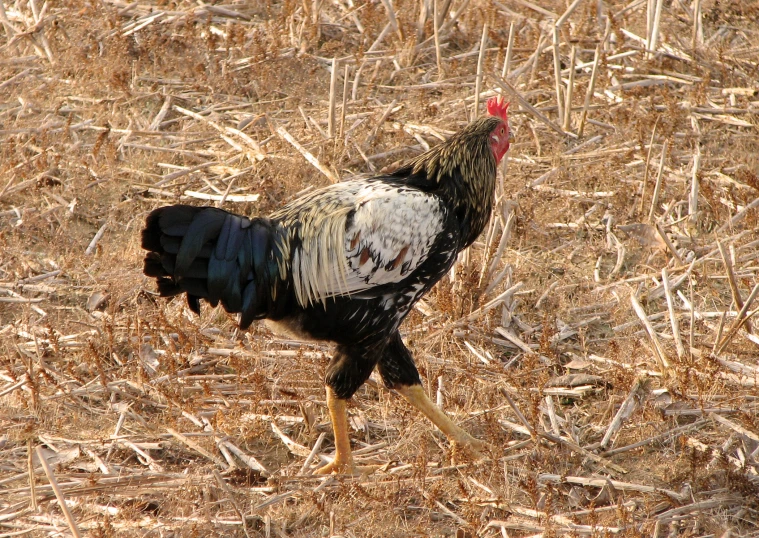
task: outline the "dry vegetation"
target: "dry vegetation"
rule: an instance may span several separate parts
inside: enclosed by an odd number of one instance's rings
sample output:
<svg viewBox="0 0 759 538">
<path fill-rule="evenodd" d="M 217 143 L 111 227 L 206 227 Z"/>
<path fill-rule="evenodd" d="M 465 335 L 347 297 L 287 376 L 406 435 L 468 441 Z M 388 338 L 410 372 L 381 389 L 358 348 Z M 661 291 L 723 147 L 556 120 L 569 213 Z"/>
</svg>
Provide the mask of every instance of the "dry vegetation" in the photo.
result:
<svg viewBox="0 0 759 538">
<path fill-rule="evenodd" d="M 755 0 L 564 1 L 410 0 L 242 3 L 2 0 L 0 35 L 0 536 L 191 536 L 759 536 L 759 323 L 751 319 L 759 304 L 759 132 L 759 3 Z M 138 234 L 148 210 L 185 199 L 250 214 L 266 213 L 301 192 L 349 175 L 377 171 L 442 139 L 474 115 L 478 87 L 483 98 L 501 91 L 509 97 L 517 140 L 504 167 L 496 215 L 485 236 L 411 315 L 404 328 L 428 389 L 462 425 L 491 444 L 489 461 L 458 460 L 440 433 L 396 396 L 372 380 L 356 394 L 350 413 L 358 459 L 382 466 L 375 474 L 352 478 L 313 476 L 310 470 L 333 449 L 321 382 L 329 348 L 276 339 L 261 325 L 242 335 L 230 315 L 206 308 L 199 319 L 180 300 L 162 301 L 142 273 Z"/>
</svg>

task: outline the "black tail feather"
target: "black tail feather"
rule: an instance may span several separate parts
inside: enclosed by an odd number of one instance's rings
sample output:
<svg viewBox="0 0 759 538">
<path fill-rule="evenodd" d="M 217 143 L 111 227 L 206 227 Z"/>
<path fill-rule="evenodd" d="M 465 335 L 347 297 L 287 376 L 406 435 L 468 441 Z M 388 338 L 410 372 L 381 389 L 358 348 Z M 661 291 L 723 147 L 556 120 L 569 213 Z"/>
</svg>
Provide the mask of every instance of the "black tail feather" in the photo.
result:
<svg viewBox="0 0 759 538">
<path fill-rule="evenodd" d="M 248 219 L 216 208 L 176 205 L 157 209 L 149 215 L 142 233 L 142 247 L 149 251 L 144 260 L 144 274 L 156 278 L 159 294 L 167 297 L 186 293 L 188 305 L 194 312 L 199 313 L 201 297 L 214 306 L 220 302 L 227 312 L 241 312 L 240 328 L 247 328 L 253 321 L 267 316 L 275 306 L 274 297 L 281 297 L 286 286 L 279 275 L 277 257 L 281 255 L 273 246 L 272 234 L 284 233 L 267 219 Z"/>
<path fill-rule="evenodd" d="M 186 232 L 182 237 L 181 243 L 177 254 L 175 264 L 175 275 L 181 277 L 200 253 L 202 248 L 209 242 L 218 240 L 218 235 L 225 223 L 227 215 L 226 212 L 213 208 L 207 208 L 197 213 L 191 222 Z"/>
<path fill-rule="evenodd" d="M 162 264 L 160 255 L 154 252 L 149 252 L 144 259 L 144 266 L 143 271 L 146 276 L 158 278 L 169 276 L 169 274 Z"/>
</svg>

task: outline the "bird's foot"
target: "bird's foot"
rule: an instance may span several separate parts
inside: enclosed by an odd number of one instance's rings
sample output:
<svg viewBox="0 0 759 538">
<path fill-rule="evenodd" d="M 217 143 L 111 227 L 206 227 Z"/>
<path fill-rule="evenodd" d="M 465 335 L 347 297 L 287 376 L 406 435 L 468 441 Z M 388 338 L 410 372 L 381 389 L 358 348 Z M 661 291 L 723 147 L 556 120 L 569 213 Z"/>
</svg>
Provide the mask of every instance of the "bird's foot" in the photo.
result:
<svg viewBox="0 0 759 538">
<path fill-rule="evenodd" d="M 452 452 L 455 460 L 462 456 L 466 459 L 473 461 L 479 461 L 487 458 L 486 450 L 490 447 L 487 443 L 477 439 L 464 432 L 463 435 L 458 435 L 454 438 L 451 438 Z"/>
<path fill-rule="evenodd" d="M 324 475 L 332 474 L 343 475 L 360 475 L 369 474 L 378 468 L 375 466 L 356 466 L 352 460 L 348 461 L 341 461 L 336 458 L 331 462 L 315 470 L 313 474 Z"/>
<path fill-rule="evenodd" d="M 346 461 L 336 458 L 334 460 L 319 468 L 314 471 L 314 474 L 324 475 L 331 474 L 347 474 L 351 475 L 356 474 L 356 467 L 352 460 L 353 459 Z"/>
</svg>

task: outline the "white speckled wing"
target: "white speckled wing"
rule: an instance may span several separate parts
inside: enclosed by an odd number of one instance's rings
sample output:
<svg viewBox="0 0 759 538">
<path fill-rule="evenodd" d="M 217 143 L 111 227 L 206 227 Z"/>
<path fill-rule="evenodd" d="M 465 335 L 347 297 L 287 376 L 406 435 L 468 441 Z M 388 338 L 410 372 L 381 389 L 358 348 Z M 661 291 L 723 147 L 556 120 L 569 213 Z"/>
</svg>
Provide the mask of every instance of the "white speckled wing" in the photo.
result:
<svg viewBox="0 0 759 538">
<path fill-rule="evenodd" d="M 285 208 L 281 213 L 290 226 L 297 221 L 301 244 L 293 253 L 291 270 L 297 298 L 302 305 L 319 302 L 331 296 L 360 294 L 378 286 L 399 282 L 406 278 L 426 260 L 434 242 L 443 229 L 447 210 L 440 199 L 410 187 L 376 181 L 367 182 L 358 180 L 333 185 Z"/>
<path fill-rule="evenodd" d="M 446 209 L 437 197 L 406 187 L 388 186 L 387 189 L 368 189 L 358 193 L 356 210 L 346 224 L 344 244 L 348 268 L 345 283 L 349 293 L 360 292 L 373 287 L 402 281 L 427 259 L 432 245 L 443 228 Z"/>
</svg>

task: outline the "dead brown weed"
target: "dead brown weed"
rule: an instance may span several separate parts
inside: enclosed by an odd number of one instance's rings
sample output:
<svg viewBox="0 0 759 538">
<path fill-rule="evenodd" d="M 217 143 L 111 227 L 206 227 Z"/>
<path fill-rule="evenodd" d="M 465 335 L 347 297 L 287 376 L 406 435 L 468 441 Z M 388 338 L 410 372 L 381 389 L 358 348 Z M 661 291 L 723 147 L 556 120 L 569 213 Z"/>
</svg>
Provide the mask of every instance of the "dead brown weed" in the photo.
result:
<svg viewBox="0 0 759 538">
<path fill-rule="evenodd" d="M 0 41 L 0 535 L 183 536 L 759 536 L 759 408 L 756 313 L 759 260 L 758 9 L 756 2 L 564 2 L 424 0 L 247 3 L 20 1 L 2 3 Z M 231 315 L 208 309 L 194 318 L 180 300 L 162 301 L 142 274 L 138 234 L 146 213 L 156 206 L 184 201 L 217 205 L 246 214 L 265 214 L 296 195 L 337 178 L 381 170 L 438 142 L 472 118 L 482 24 L 488 24 L 481 97 L 506 92 L 517 136 L 498 187 L 499 203 L 490 226 L 453 273 L 424 299 L 403 327 L 429 392 L 467 429 L 491 443 L 487 462 L 461 462 L 434 428 L 373 379 L 357 393 L 349 410 L 356 457 L 380 470 L 358 478 L 316 477 L 310 470 L 332 446 L 321 381 L 329 347 L 276 339 L 261 325 L 241 335 Z M 335 94 L 329 95 L 333 57 L 339 69 Z M 335 110 L 335 137 L 329 134 L 329 109 Z"/>
</svg>

